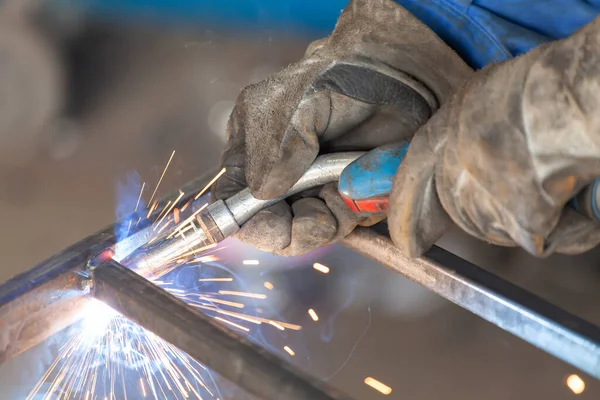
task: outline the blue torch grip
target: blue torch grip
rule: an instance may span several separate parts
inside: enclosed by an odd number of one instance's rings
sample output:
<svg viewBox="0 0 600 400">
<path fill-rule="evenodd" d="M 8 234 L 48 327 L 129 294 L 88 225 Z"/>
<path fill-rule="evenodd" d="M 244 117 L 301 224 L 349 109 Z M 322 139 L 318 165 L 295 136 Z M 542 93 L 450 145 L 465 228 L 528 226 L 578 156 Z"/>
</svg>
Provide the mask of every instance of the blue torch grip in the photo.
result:
<svg viewBox="0 0 600 400">
<path fill-rule="evenodd" d="M 388 200 L 395 174 L 407 152 L 409 145 L 407 141 L 374 149 L 360 157 L 345 168 L 340 177 L 338 185 L 339 192 L 347 205 L 351 210 L 363 216 L 386 214 L 388 207 Z M 586 187 L 567 204 L 579 213 L 593 220 L 600 222 L 600 177 Z"/>
<path fill-rule="evenodd" d="M 596 178 L 593 183 L 586 187 L 575 197 L 569 202 L 569 205 L 581 214 L 596 221 L 600 221 L 600 178 Z"/>
<path fill-rule="evenodd" d="M 338 189 L 345 202 L 351 210 L 364 216 L 383 214 L 387 212 L 388 200 L 395 174 L 405 156 L 408 149 L 408 142 L 404 141 L 396 144 L 380 147 L 369 152 L 360 157 L 343 170 L 338 183 Z"/>
</svg>

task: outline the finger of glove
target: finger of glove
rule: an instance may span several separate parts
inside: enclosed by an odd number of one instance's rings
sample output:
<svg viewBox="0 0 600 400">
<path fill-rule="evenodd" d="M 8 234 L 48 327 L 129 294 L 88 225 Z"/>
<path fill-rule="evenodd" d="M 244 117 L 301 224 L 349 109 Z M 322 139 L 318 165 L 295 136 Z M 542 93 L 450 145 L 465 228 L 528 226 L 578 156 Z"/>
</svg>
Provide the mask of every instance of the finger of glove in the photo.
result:
<svg viewBox="0 0 600 400">
<path fill-rule="evenodd" d="M 327 206 L 331 211 L 335 218 L 337 223 L 337 231 L 335 236 L 331 241 L 335 241 L 343 238 L 350 234 L 359 223 L 364 220 L 364 218 L 350 210 L 339 193 L 337 183 L 331 183 L 324 186 L 321 191 L 319 197 L 324 200 Z"/>
<path fill-rule="evenodd" d="M 328 244 L 335 238 L 337 231 L 337 222 L 335 217 L 324 201 L 316 198 L 305 198 L 297 201 L 292 204 L 293 218 L 291 229 L 291 241 L 289 246 L 275 253 L 285 256 L 295 256 L 302 255 Z"/>
<path fill-rule="evenodd" d="M 282 201 L 260 211 L 242 226 L 240 230 L 236 233 L 235 238 L 260 250 L 272 253 L 277 253 L 289 247 L 291 242 L 292 232 L 292 212 L 290 207 L 286 202 Z"/>
<path fill-rule="evenodd" d="M 442 150 L 446 131 L 442 123 L 445 121 L 444 116 L 449 110 L 444 105 L 429 122 L 417 132 L 411 142 L 406 156 L 395 175 L 389 200 L 388 223 L 391 238 L 398 247 L 406 254 L 411 257 L 420 256 L 434 244 L 453 223 L 444 210 L 436 192 L 435 171 L 438 152 Z"/>
<path fill-rule="evenodd" d="M 573 210 L 566 208 L 554 232 L 550 235 L 544 256 L 554 253 L 569 254 L 574 255 L 583 253 L 597 246 L 600 242 L 600 226 L 597 222 L 579 214 Z"/>
<path fill-rule="evenodd" d="M 480 71 L 459 95 L 461 112 L 446 121 L 450 131 L 443 160 L 438 163 L 438 190 L 442 204 L 456 223 L 471 234 L 497 244 L 509 244 L 511 240 L 534 255 L 541 256 L 547 253 L 548 239 L 559 223 L 565 203 L 599 172 L 600 160 L 596 157 L 600 150 L 597 123 L 586 114 L 585 105 L 595 104 L 596 99 L 589 93 L 579 97 L 573 89 L 576 82 L 598 88 L 599 71 L 592 74 L 586 64 L 576 64 L 585 58 L 585 48 L 574 39 L 586 29 L 564 42 L 556 42 L 532 51 L 517 59 Z M 588 71 L 588 77 L 595 77 L 595 81 L 579 76 L 579 81 L 572 77 L 578 71 Z M 598 42 L 597 35 L 585 40 L 586 44 Z"/>
<path fill-rule="evenodd" d="M 537 177 L 550 201 L 559 209 L 567 202 L 584 186 L 600 175 L 600 115 L 598 111 L 600 107 L 600 17 L 595 20 L 567 39 L 550 44 L 531 68 L 524 86 L 522 103 L 524 130 L 527 134 L 528 147 L 531 154 Z"/>
<path fill-rule="evenodd" d="M 259 198 L 271 198 L 282 195 L 300 178 L 312 163 L 320 150 L 326 152 L 357 150 L 366 150 L 410 136 L 431 116 L 433 106 L 419 92 L 393 77 L 365 65 L 335 64 L 322 71 L 305 72 L 316 67 L 314 63 L 307 67 L 301 63 L 278 74 L 262 83 L 246 89 L 243 94 L 246 99 L 243 125 L 246 132 L 246 177 L 252 193 Z M 300 88 L 307 90 L 302 96 Z"/>
<path fill-rule="evenodd" d="M 351 49 L 352 53 L 367 58 L 378 60 L 383 64 L 406 73 L 423 83 L 432 90 L 440 103 L 445 102 L 461 83 L 471 75 L 472 71 L 462 59 L 437 35 L 422 22 L 396 1 L 390 0 L 351 0 L 343 11 L 330 38 L 330 44 L 340 53 L 339 49 Z"/>
<path fill-rule="evenodd" d="M 324 130 L 328 122 L 330 110 L 330 99 L 326 92 L 318 92 L 304 98 L 309 87 L 320 70 L 326 66 L 322 61 L 306 65 L 301 62 L 274 75 L 264 81 L 246 88 L 242 94 L 245 111 L 243 123 L 246 139 L 246 179 L 253 196 L 262 199 L 269 199 L 283 195 L 305 172 L 319 153 L 318 134 Z"/>
<path fill-rule="evenodd" d="M 247 186 L 246 181 L 244 168 L 245 164 L 245 136 L 243 127 L 240 122 L 243 118 L 244 108 L 238 103 L 234 108 L 226 126 L 227 141 L 220 162 L 221 168 L 225 168 L 226 170 L 213 185 L 211 189 L 211 194 L 212 200 L 226 199 L 230 197 Z"/>
<path fill-rule="evenodd" d="M 246 130 L 246 178 L 251 191 L 257 198 L 266 199 L 282 195 L 298 180 L 310 165 L 320 150 L 319 136 L 327 129 L 326 141 L 356 127 L 368 118 L 357 118 L 361 107 L 370 109 L 364 117 L 372 116 L 374 107 L 389 103 L 388 95 L 393 95 L 394 108 L 407 109 L 406 105 L 396 100 L 402 100 L 414 109 L 400 123 L 410 126 L 410 135 L 429 116 L 431 104 L 446 97 L 457 84 L 472 72 L 461 59 L 429 29 L 406 10 L 391 0 L 352 0 L 344 10 L 333 33 L 328 39 L 319 41 L 309 48 L 306 59 L 245 90 L 245 120 L 243 124 Z M 362 104 L 343 104 L 338 108 L 328 95 L 337 92 Z M 385 85 L 371 84 L 372 79 L 365 76 L 377 69 L 376 76 L 389 83 Z M 410 88 L 419 95 L 399 96 L 401 86 L 406 91 Z M 360 140 L 346 144 L 346 148 L 360 146 Z M 416 107 L 418 100 L 427 103 L 427 107 Z M 357 108 L 348 119 L 348 107 Z M 393 85 L 394 81 L 401 81 L 407 85 Z M 331 149 L 342 151 L 342 145 Z M 337 110 L 341 118 L 334 117 Z"/>
</svg>

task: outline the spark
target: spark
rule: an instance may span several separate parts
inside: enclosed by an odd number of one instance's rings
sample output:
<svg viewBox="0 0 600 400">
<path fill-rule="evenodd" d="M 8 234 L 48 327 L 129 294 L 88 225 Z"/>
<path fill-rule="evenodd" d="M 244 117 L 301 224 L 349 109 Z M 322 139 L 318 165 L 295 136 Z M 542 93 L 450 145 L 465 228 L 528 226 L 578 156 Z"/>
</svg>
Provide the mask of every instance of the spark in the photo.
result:
<svg viewBox="0 0 600 400">
<path fill-rule="evenodd" d="M 215 311 L 220 314 L 232 317 L 243 321 L 250 322 L 257 325 L 261 325 L 263 321 L 255 317 L 246 314 L 234 312 L 206 306 L 196 305 L 196 307 L 207 310 L 211 310 Z"/>
<path fill-rule="evenodd" d="M 266 299 L 267 297 L 266 295 L 246 292 L 241 292 L 225 290 L 219 290 L 218 294 L 246 297 L 258 299 Z"/>
<path fill-rule="evenodd" d="M 205 393 L 215 398 L 215 388 L 210 388 L 203 375 L 206 368 L 169 343 L 123 317 L 101 302 L 91 301 L 87 310 L 88 318 L 84 318 L 80 330 L 70 338 L 52 364 L 26 399 L 31 400 L 36 398 L 77 399 L 120 398 L 125 399 L 147 397 L 157 398 L 186 399 L 192 395 L 199 399 L 206 398 Z M 132 372 L 138 375 L 139 386 L 128 385 L 127 380 Z"/>
<path fill-rule="evenodd" d="M 199 282 L 229 282 L 233 281 L 233 278 L 205 278 L 201 279 L 198 279 Z"/>
<path fill-rule="evenodd" d="M 255 316 L 249 316 L 246 314 L 237 313 L 232 311 L 224 310 L 213 307 L 192 303 L 187 303 L 190 305 L 197 308 L 213 311 L 224 315 L 254 323 L 258 325 L 262 323 L 270 324 L 272 320 Z M 283 322 L 281 321 L 273 321 L 287 329 L 297 331 L 302 329 L 301 326 Z"/>
<path fill-rule="evenodd" d="M 238 324 L 232 322 L 217 316 L 218 317 L 214 317 L 215 319 L 228 324 L 246 332 L 250 332 L 248 328 Z"/>
<path fill-rule="evenodd" d="M 157 219 L 161 217 L 167 208 L 171 203 L 171 200 L 169 200 L 165 205 L 159 214 L 158 213 Z M 165 214 L 166 216 L 166 213 Z"/>
<path fill-rule="evenodd" d="M 205 263 L 214 262 L 219 260 L 219 257 L 218 257 L 214 255 L 209 255 L 205 256 L 199 257 L 193 259 L 192 261 L 196 261 L 201 263 Z M 233 279 L 231 278 L 223 278 L 221 279 L 226 279 L 222 281 L 230 281 Z"/>
<path fill-rule="evenodd" d="M 578 395 L 579 394 L 583 393 L 585 389 L 585 383 L 578 375 L 574 374 L 572 374 L 567 378 L 566 383 L 569 388 L 573 393 Z"/>
<path fill-rule="evenodd" d="M 313 266 L 314 269 L 325 274 L 329 273 L 330 271 L 329 267 L 326 266 L 320 263 L 314 263 Z"/>
<path fill-rule="evenodd" d="M 142 196 L 145 186 L 145 182 L 143 182 L 141 188 L 140 193 L 138 197 L 134 211 L 134 213 L 138 211 L 138 209 Z"/>
<path fill-rule="evenodd" d="M 135 230 L 141 221 L 142 217 L 140 216 L 137 221 L 134 227 L 134 231 Z"/>
<path fill-rule="evenodd" d="M 158 205 L 158 201 L 155 201 L 151 206 L 147 214 L 146 218 L 150 218 L 150 214 L 151 216 L 152 214 L 157 207 Z"/>
<path fill-rule="evenodd" d="M 219 399 L 214 382 L 206 380 L 207 368 L 169 343 L 120 315 L 102 303 L 93 300 L 92 304 L 101 305 L 100 310 L 92 308 L 86 311 L 87 317 L 82 320 L 82 328 L 73 335 L 27 398 L 32 400 L 40 396 L 45 400 L 56 398 L 61 400 L 78 399 L 96 400 L 101 399 L 156 398 L 185 399 L 190 398 L 207 399 L 206 392 L 213 399 Z M 205 285 L 196 286 L 192 289 L 176 287 L 178 280 L 166 279 L 153 281 L 168 292 L 220 322 L 247 333 L 252 326 L 261 325 L 268 329 L 299 331 L 302 326 L 247 314 L 241 311 L 254 310 L 254 314 L 264 312 L 253 305 L 247 308 L 243 302 L 220 298 L 219 296 L 236 296 L 242 298 L 264 300 L 268 297 L 264 294 L 230 290 L 202 291 Z M 223 250 L 226 246 L 217 247 L 216 243 L 206 245 L 203 239 L 193 239 L 193 233 L 200 229 L 194 222 L 209 203 L 204 204 L 190 216 L 181 221 L 184 216 L 180 214 L 192 203 L 192 198 L 180 209 L 176 207 L 185 194 L 180 189 L 178 197 L 164 206 L 154 221 L 154 231 L 158 231 L 149 243 L 159 240 L 168 240 L 178 234 L 186 241 L 187 247 L 165 262 L 165 271 L 171 271 L 184 265 L 202 268 L 208 267 L 205 263 L 218 261 L 219 257 L 208 254 Z M 160 202 L 154 198 L 174 156 L 173 151 L 148 202 L 150 207 L 145 220 L 157 212 Z M 200 278 L 197 282 L 225 283 L 234 281 L 233 277 Z M 195 198 L 199 197 L 225 172 L 224 168 Z M 136 212 L 141 204 L 146 185 L 144 181 L 136 205 Z M 167 228 L 171 231 L 168 237 L 161 239 L 157 236 Z M 259 265 L 259 260 L 243 260 L 244 265 Z M 264 282 L 265 288 L 271 290 L 275 287 L 269 282 Z M 287 345 L 285 349 L 291 356 L 296 354 Z M 140 216 L 135 225 L 136 229 L 144 217 Z M 136 373 L 134 380 L 130 379 L 129 373 Z M 186 237 L 183 233 L 193 231 Z"/>
<path fill-rule="evenodd" d="M 206 192 L 216 181 L 217 180 L 226 172 L 226 168 L 223 168 L 199 193 L 194 197 L 194 200 L 196 200 Z"/>
<path fill-rule="evenodd" d="M 185 290 L 181 289 L 165 288 L 163 288 L 167 291 L 175 293 L 179 293 L 184 294 L 185 292 Z"/>
<path fill-rule="evenodd" d="M 166 224 L 165 224 L 157 231 L 157 235 L 158 235 L 174 221 L 170 219 L 169 219 Z M 158 236 L 157 237 L 158 239 Z"/>
<path fill-rule="evenodd" d="M 181 199 L 184 195 L 185 194 L 184 192 L 180 190 L 179 196 L 176 199 L 172 204 L 168 210 L 163 216 L 160 220 L 157 225 L 158 226 L 171 211 Z M 153 228 L 156 229 L 156 228 L 157 227 Z"/>
<path fill-rule="evenodd" d="M 209 205 L 206 203 L 197 210 L 190 216 L 178 225 L 168 237 L 169 238 L 173 237 L 175 234 L 188 224 L 193 223 L 194 218 Z"/>
<path fill-rule="evenodd" d="M 364 383 L 372 388 L 385 395 L 387 395 L 391 394 L 392 390 L 392 388 L 377 380 L 371 377 L 367 377 L 366 379 L 365 377 Z"/>
<path fill-rule="evenodd" d="M 186 210 L 193 201 L 194 200 L 190 198 L 186 204 L 182 207 L 180 211 L 183 212 Z"/>
<path fill-rule="evenodd" d="M 308 312 L 308 313 L 313 320 L 313 321 L 317 322 L 319 319 L 318 315 L 316 313 L 313 309 L 309 309 Z"/>
<path fill-rule="evenodd" d="M 173 261 L 173 260 L 185 257 L 192 255 L 196 255 L 201 252 L 214 248 L 218 245 L 217 243 L 213 243 L 196 249 L 191 250 L 188 252 L 174 256 L 169 260 L 165 260 L 168 262 Z M 203 241 L 199 239 L 199 240 L 192 242 L 188 247 L 188 249 L 202 242 Z"/>
<path fill-rule="evenodd" d="M 295 354 L 295 353 L 289 346 L 285 346 L 284 349 L 290 356 L 294 356 Z"/>
<path fill-rule="evenodd" d="M 159 188 L 161 183 L 170 164 L 172 160 L 175 153 L 175 150 L 174 150 L 171 155 L 162 173 L 149 201 L 149 203 L 151 203 Z"/>
<path fill-rule="evenodd" d="M 199 295 L 198 298 L 202 300 L 205 300 L 210 302 L 215 303 L 226 305 L 238 308 L 243 308 L 246 306 L 242 303 L 235 302 L 219 299 L 218 299 L 206 296 Z"/>
<path fill-rule="evenodd" d="M 284 329 L 286 328 L 276 322 L 271 320 L 270 322 L 269 320 L 269 324 L 270 324 L 280 330 L 282 331 L 286 330 Z"/>
</svg>

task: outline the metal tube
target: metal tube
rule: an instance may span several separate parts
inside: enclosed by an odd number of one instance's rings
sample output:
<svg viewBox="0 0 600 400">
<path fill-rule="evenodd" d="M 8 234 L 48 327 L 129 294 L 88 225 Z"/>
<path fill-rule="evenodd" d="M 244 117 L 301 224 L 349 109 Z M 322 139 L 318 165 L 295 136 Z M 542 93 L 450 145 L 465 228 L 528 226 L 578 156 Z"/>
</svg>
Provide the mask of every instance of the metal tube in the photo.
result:
<svg viewBox="0 0 600 400">
<path fill-rule="evenodd" d="M 337 181 L 345 167 L 365 153 L 363 152 L 346 152 L 342 153 L 335 153 L 319 156 L 306 172 L 289 191 L 282 196 L 271 200 L 259 200 L 254 197 L 247 188 L 226 200 L 225 202 L 238 225 L 244 224 L 259 211 L 288 197 L 301 192 L 307 189 L 318 187 L 324 184 Z"/>
<path fill-rule="evenodd" d="M 438 247 L 434 247 L 422 258 L 412 259 L 405 256 L 387 237 L 365 228 L 359 228 L 342 241 L 346 246 L 364 255 L 389 267 L 443 297 L 542 350 L 589 374 L 600 380 L 600 328 L 479 267 L 472 264 Z"/>
<path fill-rule="evenodd" d="M 193 309 L 180 300 L 115 261 L 111 260 L 93 270 L 93 296 L 109 305 L 125 316 L 174 345 L 211 369 L 253 395 L 266 400 L 326 400 L 348 398 L 326 386 L 323 382 L 307 376 L 279 358 L 215 322 L 209 317 Z"/>
<path fill-rule="evenodd" d="M 80 316 L 79 312 L 87 302 L 86 295 L 90 292 L 81 286 L 81 278 L 77 271 L 83 271 L 88 260 L 96 253 L 111 245 L 114 241 L 113 230 L 109 228 L 97 234 L 87 238 L 0 286 L 0 363 L 40 343 L 47 338 L 78 320 Z"/>
</svg>

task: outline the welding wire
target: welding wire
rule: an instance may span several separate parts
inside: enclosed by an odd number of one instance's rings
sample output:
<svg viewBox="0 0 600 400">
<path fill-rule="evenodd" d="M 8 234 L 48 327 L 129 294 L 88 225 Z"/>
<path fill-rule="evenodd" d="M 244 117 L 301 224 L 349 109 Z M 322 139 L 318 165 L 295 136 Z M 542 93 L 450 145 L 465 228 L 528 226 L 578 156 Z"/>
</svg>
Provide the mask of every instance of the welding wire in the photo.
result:
<svg viewBox="0 0 600 400">
<path fill-rule="evenodd" d="M 188 306 L 182 301 L 115 261 L 111 260 L 93 270 L 93 296 L 104 302 L 123 315 L 185 352 L 191 357 L 253 395 L 263 400 L 316 400 L 349 399 L 324 383 L 305 374 L 276 356 L 268 353 L 264 349 L 218 323 L 215 320 Z"/>
</svg>

